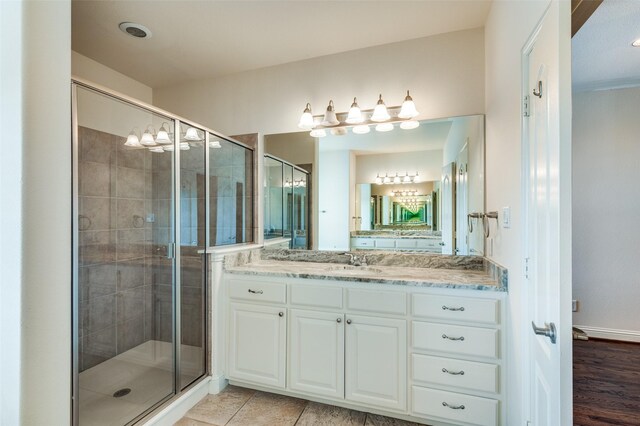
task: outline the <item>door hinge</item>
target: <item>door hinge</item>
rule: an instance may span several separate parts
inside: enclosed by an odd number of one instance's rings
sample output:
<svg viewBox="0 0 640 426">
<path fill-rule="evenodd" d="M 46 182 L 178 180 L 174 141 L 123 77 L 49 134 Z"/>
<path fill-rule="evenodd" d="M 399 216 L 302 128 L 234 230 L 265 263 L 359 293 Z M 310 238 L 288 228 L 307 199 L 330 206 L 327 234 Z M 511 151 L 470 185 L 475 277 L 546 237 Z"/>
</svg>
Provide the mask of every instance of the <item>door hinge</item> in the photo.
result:
<svg viewBox="0 0 640 426">
<path fill-rule="evenodd" d="M 529 278 L 529 257 L 525 258 L 525 278 Z"/>
<path fill-rule="evenodd" d="M 529 95 L 525 95 L 523 99 L 523 116 L 525 117 L 529 117 L 530 115 L 530 99 Z"/>
</svg>

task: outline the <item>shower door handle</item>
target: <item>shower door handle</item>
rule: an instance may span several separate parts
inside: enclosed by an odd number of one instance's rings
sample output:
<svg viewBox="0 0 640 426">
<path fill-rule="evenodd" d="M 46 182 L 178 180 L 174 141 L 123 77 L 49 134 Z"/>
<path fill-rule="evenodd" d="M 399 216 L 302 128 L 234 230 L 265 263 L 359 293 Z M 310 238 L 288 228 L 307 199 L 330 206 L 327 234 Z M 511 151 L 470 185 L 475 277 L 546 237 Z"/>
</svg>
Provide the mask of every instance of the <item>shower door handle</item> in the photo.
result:
<svg viewBox="0 0 640 426">
<path fill-rule="evenodd" d="M 167 245 L 167 256 L 166 254 L 167 259 L 174 259 L 175 257 L 175 243 L 171 243 Z"/>
</svg>

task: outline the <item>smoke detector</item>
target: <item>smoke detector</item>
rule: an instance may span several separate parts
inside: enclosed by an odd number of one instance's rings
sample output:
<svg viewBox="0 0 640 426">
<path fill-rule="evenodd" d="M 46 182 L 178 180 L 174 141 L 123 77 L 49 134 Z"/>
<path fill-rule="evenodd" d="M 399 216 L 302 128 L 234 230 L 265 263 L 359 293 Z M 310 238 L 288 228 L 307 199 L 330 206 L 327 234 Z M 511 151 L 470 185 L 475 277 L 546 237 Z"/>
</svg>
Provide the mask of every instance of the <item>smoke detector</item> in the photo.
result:
<svg viewBox="0 0 640 426">
<path fill-rule="evenodd" d="M 131 36 L 138 38 L 149 38 L 153 35 L 150 30 L 141 24 L 129 22 L 123 22 L 119 24 L 120 30 Z"/>
</svg>

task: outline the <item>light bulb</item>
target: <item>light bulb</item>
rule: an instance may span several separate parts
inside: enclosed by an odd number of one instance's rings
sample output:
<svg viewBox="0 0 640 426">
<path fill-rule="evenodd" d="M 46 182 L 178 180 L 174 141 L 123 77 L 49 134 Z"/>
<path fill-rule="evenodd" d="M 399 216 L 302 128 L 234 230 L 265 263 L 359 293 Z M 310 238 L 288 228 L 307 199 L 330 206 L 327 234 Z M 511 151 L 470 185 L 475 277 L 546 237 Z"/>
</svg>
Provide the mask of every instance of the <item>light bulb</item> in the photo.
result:
<svg viewBox="0 0 640 426">
<path fill-rule="evenodd" d="M 152 146 L 156 144 L 154 140 L 154 136 L 153 135 L 154 131 L 152 127 L 150 125 L 145 131 L 142 136 L 140 140 L 140 144 L 147 146 Z"/>
<path fill-rule="evenodd" d="M 338 120 L 335 112 L 334 109 L 333 101 L 331 99 L 325 113 L 323 122 L 322 123 L 323 126 L 334 126 L 340 124 L 339 120 Z"/>
<path fill-rule="evenodd" d="M 311 107 L 309 103 L 307 103 L 299 122 L 298 125 L 299 128 L 309 130 L 313 128 L 314 126 L 314 122 L 313 117 L 311 113 Z"/>
<path fill-rule="evenodd" d="M 379 99 L 375 108 L 372 117 L 371 115 L 371 120 L 375 122 L 382 122 L 390 119 L 390 115 L 389 115 L 385 104 L 382 99 L 382 95 L 380 93 Z"/>
<path fill-rule="evenodd" d="M 396 176 L 394 178 L 393 183 L 395 184 L 399 184 L 401 183 L 401 179 L 397 173 L 396 172 Z"/>
<path fill-rule="evenodd" d="M 364 120 L 362 113 L 357 103 L 357 100 L 354 96 L 354 100 L 351 106 L 347 116 L 346 123 L 351 124 L 355 124 L 362 123 Z"/>
<path fill-rule="evenodd" d="M 141 145 L 138 137 L 135 133 L 133 129 L 128 136 L 126 141 L 124 145 L 130 147 L 140 147 Z"/>
<path fill-rule="evenodd" d="M 159 131 L 158 132 L 156 139 L 156 143 L 161 144 L 168 144 L 172 143 L 172 142 L 169 137 L 168 132 L 164 125 L 167 123 L 163 123 Z"/>
<path fill-rule="evenodd" d="M 413 178 L 413 182 L 416 183 L 420 182 L 420 180 L 418 172 L 416 172 L 415 176 Z M 417 194 L 417 191 L 416 192 Z"/>
<path fill-rule="evenodd" d="M 409 173 L 405 174 L 403 181 L 405 183 L 411 183 L 411 177 L 407 174 Z"/>
<path fill-rule="evenodd" d="M 315 130 L 311 130 L 310 135 L 312 137 L 318 138 L 325 137 L 326 135 L 326 131 L 323 129 L 313 129 Z"/>
<path fill-rule="evenodd" d="M 375 184 L 380 185 L 384 182 L 383 181 L 382 178 L 378 174 L 375 179 Z"/>
<path fill-rule="evenodd" d="M 192 127 L 189 127 L 186 132 L 184 138 L 184 139 L 193 141 L 200 140 L 197 129 Z"/>
<path fill-rule="evenodd" d="M 404 119 L 408 119 L 413 118 L 419 115 L 419 113 L 416 108 L 412 98 L 411 97 L 407 89 L 407 94 L 401 107 L 401 110 L 397 117 Z"/>
<path fill-rule="evenodd" d="M 409 120 L 411 121 L 406 121 L 401 123 L 400 125 L 401 129 L 406 130 L 414 129 L 418 127 L 419 127 L 420 123 L 419 122 L 414 120 Z"/>
<path fill-rule="evenodd" d="M 367 125 L 358 125 L 354 127 L 353 128 L 352 130 L 354 134 L 366 134 L 370 132 L 370 127 Z"/>
<path fill-rule="evenodd" d="M 387 175 L 386 174 L 383 180 L 383 183 L 386 184 L 390 184 L 391 182 L 391 178 Z"/>
<path fill-rule="evenodd" d="M 394 127 L 392 123 L 383 123 L 376 125 L 376 126 L 375 130 L 379 132 L 387 132 L 393 130 Z"/>
</svg>

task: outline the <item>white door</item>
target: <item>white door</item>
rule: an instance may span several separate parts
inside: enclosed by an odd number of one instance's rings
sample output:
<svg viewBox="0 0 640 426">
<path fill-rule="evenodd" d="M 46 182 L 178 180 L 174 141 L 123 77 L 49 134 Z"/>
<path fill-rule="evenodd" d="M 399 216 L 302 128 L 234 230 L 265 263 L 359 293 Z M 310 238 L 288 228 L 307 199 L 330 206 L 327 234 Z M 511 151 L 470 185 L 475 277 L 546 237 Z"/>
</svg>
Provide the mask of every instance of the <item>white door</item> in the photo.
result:
<svg viewBox="0 0 640 426">
<path fill-rule="evenodd" d="M 527 258 L 526 273 L 530 314 L 527 329 L 530 359 L 529 365 L 531 424 L 535 426 L 572 425 L 571 373 L 572 369 L 571 350 L 571 210 L 570 69 L 570 19 L 568 2 L 553 1 L 546 13 L 539 28 L 524 51 L 525 93 L 529 100 L 529 116 L 523 119 L 524 151 L 525 227 Z"/>
<path fill-rule="evenodd" d="M 272 386 L 284 389 L 285 385 L 286 339 L 286 308 L 241 304 L 230 304 L 229 340 L 228 345 L 228 375 L 230 379 L 234 379 Z"/>
<path fill-rule="evenodd" d="M 407 347 L 406 336 L 406 320 L 401 320 L 358 316 L 347 314 L 346 318 L 345 377 L 345 398 L 350 401 L 359 402 L 382 408 L 405 410 L 406 406 L 406 351 Z"/>
<path fill-rule="evenodd" d="M 468 215 L 469 211 L 468 170 L 468 142 L 458 154 L 456 159 L 455 190 L 455 218 L 456 224 L 455 228 L 456 244 L 455 253 L 458 255 L 469 255 Z"/>
<path fill-rule="evenodd" d="M 291 310 L 290 317 L 290 364 L 289 385 L 291 389 L 336 398 L 344 398 L 344 319 L 342 314 L 301 310 Z"/>
<path fill-rule="evenodd" d="M 454 175 L 455 171 L 455 163 L 451 163 L 443 167 L 441 181 L 441 200 L 442 222 L 442 254 L 454 254 L 455 243 L 454 226 L 455 222 L 454 221 L 455 207 L 454 203 L 455 181 Z"/>
</svg>

